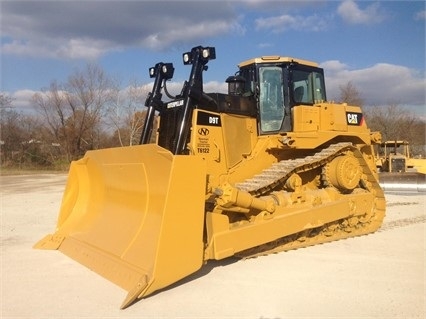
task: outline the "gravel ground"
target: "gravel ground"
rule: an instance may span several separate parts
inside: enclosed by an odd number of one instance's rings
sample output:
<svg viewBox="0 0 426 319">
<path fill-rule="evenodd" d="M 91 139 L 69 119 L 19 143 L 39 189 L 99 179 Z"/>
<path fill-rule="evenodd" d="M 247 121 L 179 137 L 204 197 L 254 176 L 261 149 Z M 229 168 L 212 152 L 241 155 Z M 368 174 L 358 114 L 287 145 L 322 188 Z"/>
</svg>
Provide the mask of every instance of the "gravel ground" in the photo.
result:
<svg viewBox="0 0 426 319">
<path fill-rule="evenodd" d="M 47 234 L 54 231 L 60 203 L 66 180 L 65 174 L 40 174 L 23 176 L 0 176 L 1 214 L 1 318 L 263 318 L 425 318 L 425 267 L 426 251 L 425 246 L 426 196 L 418 193 L 408 194 L 387 194 L 387 215 L 382 228 L 375 234 L 248 260 L 230 259 L 210 262 L 198 272 L 171 287 L 144 299 L 124 310 L 118 310 L 126 292 L 57 251 L 33 250 L 32 245 Z"/>
</svg>

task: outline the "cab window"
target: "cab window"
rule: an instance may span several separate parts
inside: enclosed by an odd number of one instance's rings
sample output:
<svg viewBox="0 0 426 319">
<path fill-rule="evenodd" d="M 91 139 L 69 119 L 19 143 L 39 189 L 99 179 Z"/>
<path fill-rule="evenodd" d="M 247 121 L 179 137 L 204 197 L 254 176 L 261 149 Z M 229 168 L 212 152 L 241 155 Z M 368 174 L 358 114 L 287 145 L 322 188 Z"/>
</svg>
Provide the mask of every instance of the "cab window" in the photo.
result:
<svg viewBox="0 0 426 319">
<path fill-rule="evenodd" d="M 259 97 L 260 119 L 260 127 L 262 132 L 271 132 L 280 130 L 284 117 L 284 103 L 283 88 L 282 67 L 259 67 Z"/>
<path fill-rule="evenodd" d="M 325 91 L 324 79 L 323 74 L 317 72 L 311 71 L 297 70 L 293 70 L 292 75 L 292 99 L 293 105 L 304 104 L 312 105 L 317 102 L 326 100 Z"/>
</svg>

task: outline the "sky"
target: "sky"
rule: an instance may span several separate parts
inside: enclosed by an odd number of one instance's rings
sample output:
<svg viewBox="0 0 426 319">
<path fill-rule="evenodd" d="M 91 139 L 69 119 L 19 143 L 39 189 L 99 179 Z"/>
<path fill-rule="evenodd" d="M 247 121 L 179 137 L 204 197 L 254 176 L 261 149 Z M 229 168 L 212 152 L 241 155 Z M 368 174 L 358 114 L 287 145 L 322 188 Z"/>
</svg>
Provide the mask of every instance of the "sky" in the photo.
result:
<svg viewBox="0 0 426 319">
<path fill-rule="evenodd" d="M 325 72 L 328 99 L 337 99 L 341 88 L 350 81 L 357 89 L 367 105 L 380 105 L 398 104 L 426 117 L 425 25 L 426 21 L 425 1 L 325 1 L 249 0 L 227 1 L 161 1 L 102 1 L 98 0 L 82 1 L 0 0 L 1 70 L 0 91 L 11 96 L 17 110 L 31 110 L 31 96 L 54 82 L 65 83 L 70 75 L 90 63 L 97 63 L 110 75 L 119 80 L 123 88 L 134 82 L 149 84 L 148 68 L 159 62 L 172 62 L 175 68 L 174 85 L 181 84 L 189 75 L 190 67 L 182 64 L 182 54 L 197 45 L 216 47 L 216 60 L 209 61 L 209 69 L 204 73 L 205 89 L 224 92 L 226 78 L 236 72 L 238 62 L 264 55 L 290 56 L 318 62 Z"/>
</svg>

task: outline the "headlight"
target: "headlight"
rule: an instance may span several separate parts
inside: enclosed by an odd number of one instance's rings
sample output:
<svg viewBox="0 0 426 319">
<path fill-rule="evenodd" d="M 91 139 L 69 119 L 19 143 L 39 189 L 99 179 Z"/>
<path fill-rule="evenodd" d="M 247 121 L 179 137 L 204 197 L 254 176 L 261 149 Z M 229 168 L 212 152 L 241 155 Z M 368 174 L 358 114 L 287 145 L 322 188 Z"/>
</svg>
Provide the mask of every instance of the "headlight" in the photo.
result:
<svg viewBox="0 0 426 319">
<path fill-rule="evenodd" d="M 174 73 L 174 68 L 172 63 L 158 63 L 153 67 L 149 68 L 149 74 L 151 78 L 152 78 L 156 77 L 158 72 L 160 72 L 162 76 L 163 79 L 167 79 L 167 80 L 172 78 Z"/>
<path fill-rule="evenodd" d="M 193 60 L 197 58 L 203 58 L 205 64 L 207 62 L 204 60 L 211 60 L 216 58 L 215 53 L 215 48 L 213 47 L 205 47 L 197 46 L 199 47 L 195 47 L 189 52 L 187 52 L 183 54 L 183 62 L 185 65 L 192 64 L 196 61 Z"/>
<path fill-rule="evenodd" d="M 184 53 L 183 56 L 183 61 L 184 65 L 191 64 L 191 52 L 186 52 L 188 53 Z"/>
<path fill-rule="evenodd" d="M 174 68 L 172 63 L 167 63 L 163 64 L 161 69 L 163 74 L 164 74 L 164 79 L 168 79 L 167 80 L 172 78 L 174 73 Z"/>
<path fill-rule="evenodd" d="M 151 67 L 150 69 L 149 67 L 149 75 L 151 78 L 155 77 L 155 67 Z"/>
<path fill-rule="evenodd" d="M 203 58 L 207 59 L 212 60 L 216 58 L 215 53 L 215 48 L 213 47 L 205 47 L 207 48 L 203 48 L 202 54 Z"/>
<path fill-rule="evenodd" d="M 207 49 L 203 49 L 202 54 L 204 58 L 208 58 L 210 55 L 210 51 Z"/>
</svg>

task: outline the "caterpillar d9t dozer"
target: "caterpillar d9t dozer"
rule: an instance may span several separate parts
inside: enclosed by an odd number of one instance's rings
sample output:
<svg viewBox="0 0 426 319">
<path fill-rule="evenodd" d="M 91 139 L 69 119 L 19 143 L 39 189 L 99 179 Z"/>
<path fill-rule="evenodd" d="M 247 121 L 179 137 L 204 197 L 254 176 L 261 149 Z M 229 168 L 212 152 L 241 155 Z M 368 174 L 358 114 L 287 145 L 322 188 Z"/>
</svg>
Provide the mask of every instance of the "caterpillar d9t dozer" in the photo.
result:
<svg viewBox="0 0 426 319">
<path fill-rule="evenodd" d="M 220 260 L 232 256 L 249 256 L 287 250 L 374 232 L 380 227 L 385 214 L 385 198 L 378 182 L 373 144 L 379 142 L 380 134 L 369 131 L 359 107 L 327 102 L 323 71 L 316 63 L 287 57 L 266 56 L 239 63 L 239 71 L 227 79 L 229 94 L 203 92 L 203 75 L 209 61 L 215 58 L 215 48 L 198 46 L 183 55 L 184 64 L 191 65 L 191 72 L 180 93 L 166 102 L 162 100 L 162 90 L 169 96 L 165 83 L 173 76 L 173 64 L 160 62 L 149 72 L 155 78 L 153 88 L 146 101 L 147 115 L 141 138 L 141 145 L 90 151 L 81 159 L 72 163 L 55 233 L 47 236 L 36 244 L 35 248 L 59 250 L 128 291 L 122 309 L 135 301 L 175 282 L 196 271 L 210 259 Z M 158 141 L 154 144 L 147 144 L 154 131 Z M 152 127 L 157 113 L 160 117 L 158 128 Z"/>
</svg>

